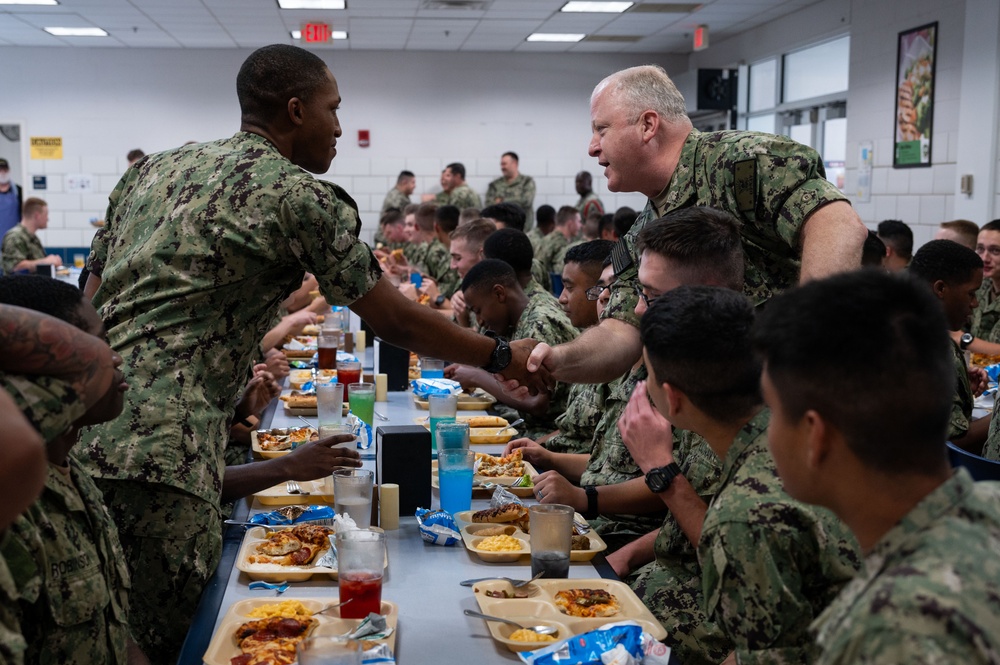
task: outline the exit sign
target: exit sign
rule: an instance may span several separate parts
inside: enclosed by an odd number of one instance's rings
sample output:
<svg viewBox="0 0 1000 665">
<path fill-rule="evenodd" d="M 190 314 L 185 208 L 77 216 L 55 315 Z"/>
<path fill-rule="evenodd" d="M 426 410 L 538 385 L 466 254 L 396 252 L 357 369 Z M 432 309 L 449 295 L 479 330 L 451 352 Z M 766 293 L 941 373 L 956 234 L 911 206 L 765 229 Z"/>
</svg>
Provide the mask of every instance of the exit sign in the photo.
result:
<svg viewBox="0 0 1000 665">
<path fill-rule="evenodd" d="M 302 38 L 305 43 L 324 43 L 330 41 L 331 33 L 330 25 L 325 23 L 304 23 L 301 32 Z"/>
<path fill-rule="evenodd" d="M 709 33 L 707 25 L 698 25 L 694 32 L 693 47 L 693 51 L 700 51 L 706 49 L 709 45 Z"/>
</svg>

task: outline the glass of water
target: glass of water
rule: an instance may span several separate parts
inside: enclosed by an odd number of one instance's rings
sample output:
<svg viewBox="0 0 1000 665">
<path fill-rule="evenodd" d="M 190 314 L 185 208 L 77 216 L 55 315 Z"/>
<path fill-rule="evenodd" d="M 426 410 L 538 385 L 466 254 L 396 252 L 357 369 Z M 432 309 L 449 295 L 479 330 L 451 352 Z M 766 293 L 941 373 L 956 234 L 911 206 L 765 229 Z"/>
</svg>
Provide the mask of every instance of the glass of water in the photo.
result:
<svg viewBox="0 0 1000 665">
<path fill-rule="evenodd" d="M 371 522 L 372 502 L 373 471 L 365 469 L 345 469 L 336 469 L 333 474 L 335 511 L 339 514 L 347 513 L 354 521 L 359 528 L 365 529 L 370 527 Z"/>
</svg>

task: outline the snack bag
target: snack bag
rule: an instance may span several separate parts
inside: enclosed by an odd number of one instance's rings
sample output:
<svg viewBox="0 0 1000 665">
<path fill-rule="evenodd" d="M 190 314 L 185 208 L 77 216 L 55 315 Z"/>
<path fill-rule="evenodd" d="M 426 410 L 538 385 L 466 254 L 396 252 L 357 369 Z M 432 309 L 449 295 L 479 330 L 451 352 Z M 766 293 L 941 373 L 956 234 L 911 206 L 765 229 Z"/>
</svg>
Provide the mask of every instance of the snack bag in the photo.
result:
<svg viewBox="0 0 1000 665">
<path fill-rule="evenodd" d="M 288 506 L 272 511 L 253 515 L 248 521 L 255 524 L 274 525 L 290 525 L 308 521 L 331 520 L 335 517 L 335 512 L 331 506 L 315 505 L 308 506 Z"/>
<path fill-rule="evenodd" d="M 418 508 L 415 514 L 421 536 L 424 540 L 433 544 L 448 546 L 454 545 L 462 539 L 453 517 L 445 511 L 432 511 L 422 508 Z"/>
<path fill-rule="evenodd" d="M 495 487 L 495 489 L 490 502 L 490 508 L 497 508 L 504 505 L 514 503 L 520 505 L 524 505 L 521 499 L 503 487 Z"/>
<path fill-rule="evenodd" d="M 458 394 L 461 390 L 461 386 L 458 382 L 447 379 L 416 379 L 411 382 L 414 396 L 425 401 L 430 394 Z"/>
<path fill-rule="evenodd" d="M 597 629 L 557 642 L 538 650 L 518 653 L 521 660 L 530 665 L 637 665 L 641 663 L 648 665 L 666 665 L 669 659 L 670 650 L 643 632 L 641 626 L 631 621 L 626 621 L 607 624 Z M 647 644 L 648 640 L 665 649 L 665 657 L 651 645 Z M 653 659 L 647 658 L 647 653 L 653 654 Z"/>
</svg>

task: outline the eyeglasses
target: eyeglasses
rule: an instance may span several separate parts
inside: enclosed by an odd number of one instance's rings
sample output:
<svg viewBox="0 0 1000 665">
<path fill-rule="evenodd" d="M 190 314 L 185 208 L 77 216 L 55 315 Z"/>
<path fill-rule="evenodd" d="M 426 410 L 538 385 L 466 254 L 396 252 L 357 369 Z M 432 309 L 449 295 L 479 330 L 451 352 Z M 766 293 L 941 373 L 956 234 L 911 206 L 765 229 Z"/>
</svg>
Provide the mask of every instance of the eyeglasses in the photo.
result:
<svg viewBox="0 0 1000 665">
<path fill-rule="evenodd" d="M 635 284 L 634 287 L 635 292 L 640 299 L 644 302 L 646 307 L 649 308 L 654 301 L 658 298 L 658 296 L 648 297 L 644 291 L 644 287 L 639 284 Z"/>
<path fill-rule="evenodd" d="M 585 292 L 587 300 L 592 301 L 597 301 L 600 297 L 602 293 L 605 289 L 609 289 L 611 285 L 596 285 L 586 290 Z"/>
</svg>

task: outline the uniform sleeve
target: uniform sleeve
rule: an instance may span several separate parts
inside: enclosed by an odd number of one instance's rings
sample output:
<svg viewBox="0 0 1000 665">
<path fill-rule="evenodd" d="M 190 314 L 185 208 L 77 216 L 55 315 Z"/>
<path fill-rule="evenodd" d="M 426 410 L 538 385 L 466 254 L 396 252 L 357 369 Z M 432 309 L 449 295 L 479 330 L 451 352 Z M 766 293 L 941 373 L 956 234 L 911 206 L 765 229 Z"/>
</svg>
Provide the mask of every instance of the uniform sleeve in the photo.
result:
<svg viewBox="0 0 1000 665">
<path fill-rule="evenodd" d="M 50 441 L 66 432 L 72 424 L 86 412 L 86 406 L 80 397 L 69 383 L 47 376 L 28 376 L 5 374 L 0 374 L 0 385 L 10 394 L 21 411 L 46 442 Z"/>
<path fill-rule="evenodd" d="M 526 177 L 523 187 L 520 190 L 520 195 L 518 199 L 513 201 L 522 207 L 527 213 L 533 211 L 533 203 L 536 193 L 536 185 L 532 177 Z"/>
<path fill-rule="evenodd" d="M 27 258 L 27 248 L 25 245 L 24 239 L 17 231 L 17 227 L 14 228 L 3 236 L 2 247 L 2 263 L 3 271 L 8 274 L 12 273 L 18 263 Z"/>
<path fill-rule="evenodd" d="M 839 635 L 833 648 L 826 648 L 823 653 L 823 665 L 939 665 L 943 663 L 971 663 L 975 651 L 963 636 L 950 637 L 940 634 L 929 634 L 901 629 L 897 626 L 891 628 L 875 629 L 863 623 L 851 624 L 849 635 Z"/>
<path fill-rule="evenodd" d="M 315 180 L 306 180 L 297 184 L 291 194 L 283 200 L 280 212 L 290 250 L 304 270 L 313 273 L 319 282 L 321 292 L 331 305 L 349 305 L 369 292 L 381 278 L 381 270 L 369 247 L 358 239 L 360 221 L 354 201 L 340 188 L 331 183 Z"/>
<path fill-rule="evenodd" d="M 973 405 L 973 401 L 964 354 L 959 351 L 957 346 L 953 346 L 953 363 L 956 375 L 956 389 L 953 395 L 952 406 L 949 421 L 948 436 L 949 440 L 960 437 L 968 432 Z"/>
</svg>

